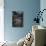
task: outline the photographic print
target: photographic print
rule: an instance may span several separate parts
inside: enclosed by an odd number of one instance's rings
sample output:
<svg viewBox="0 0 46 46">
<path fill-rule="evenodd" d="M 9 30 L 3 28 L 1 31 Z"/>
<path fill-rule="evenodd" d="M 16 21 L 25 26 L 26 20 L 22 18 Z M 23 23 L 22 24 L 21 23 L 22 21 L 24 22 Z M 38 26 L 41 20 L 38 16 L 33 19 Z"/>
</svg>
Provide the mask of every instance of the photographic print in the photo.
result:
<svg viewBox="0 0 46 46">
<path fill-rule="evenodd" d="M 12 11 L 12 26 L 15 27 L 23 27 L 23 12 L 20 12 Z"/>
</svg>

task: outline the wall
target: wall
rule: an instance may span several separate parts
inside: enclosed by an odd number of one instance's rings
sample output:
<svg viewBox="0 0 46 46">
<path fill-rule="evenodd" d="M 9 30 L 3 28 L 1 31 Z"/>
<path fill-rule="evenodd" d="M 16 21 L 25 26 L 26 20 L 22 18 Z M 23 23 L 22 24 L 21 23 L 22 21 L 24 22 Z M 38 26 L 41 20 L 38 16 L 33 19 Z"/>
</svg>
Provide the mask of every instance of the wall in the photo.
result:
<svg viewBox="0 0 46 46">
<path fill-rule="evenodd" d="M 46 9 L 46 4 L 46 0 L 41 0 L 40 3 L 40 7 L 41 11 L 44 9 Z M 46 19 L 45 21 L 46 17 L 46 10 L 43 12 L 43 16 L 42 16 L 44 20 L 42 21 L 44 22 L 41 21 L 40 25 L 46 26 Z"/>
<path fill-rule="evenodd" d="M 35 11 L 36 12 L 38 12 L 40 8 L 40 0 L 9 0 L 11 1 L 8 0 L 3 1 L 5 2 L 4 5 L 5 5 L 4 10 L 4 36 L 5 40 L 10 41 L 17 41 L 21 38 L 25 36 L 30 30 L 31 32 L 32 24 L 32 19 L 33 21 L 34 17 L 36 17 Z M 24 26 L 22 28 L 18 27 L 17 29 L 17 27 L 13 28 L 12 25 L 12 11 L 23 11 L 24 13 Z"/>
</svg>

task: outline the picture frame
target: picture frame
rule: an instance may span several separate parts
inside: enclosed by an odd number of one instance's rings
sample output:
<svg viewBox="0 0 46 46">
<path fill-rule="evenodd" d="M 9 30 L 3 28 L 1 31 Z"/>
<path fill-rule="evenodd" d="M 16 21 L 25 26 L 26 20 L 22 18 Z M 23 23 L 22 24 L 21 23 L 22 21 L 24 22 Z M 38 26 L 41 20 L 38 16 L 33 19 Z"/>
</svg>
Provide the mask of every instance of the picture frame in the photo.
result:
<svg viewBox="0 0 46 46">
<path fill-rule="evenodd" d="M 12 27 L 23 27 L 23 12 L 20 12 L 12 11 Z"/>
</svg>

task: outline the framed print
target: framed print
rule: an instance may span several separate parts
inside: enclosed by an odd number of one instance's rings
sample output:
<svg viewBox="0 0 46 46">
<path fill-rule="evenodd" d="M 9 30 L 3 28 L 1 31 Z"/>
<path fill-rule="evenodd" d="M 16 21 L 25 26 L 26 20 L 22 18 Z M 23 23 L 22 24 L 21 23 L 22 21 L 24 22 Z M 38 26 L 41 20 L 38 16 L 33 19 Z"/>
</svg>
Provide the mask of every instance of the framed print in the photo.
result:
<svg viewBox="0 0 46 46">
<path fill-rule="evenodd" d="M 12 27 L 23 27 L 23 12 L 20 12 L 12 11 Z"/>
</svg>

